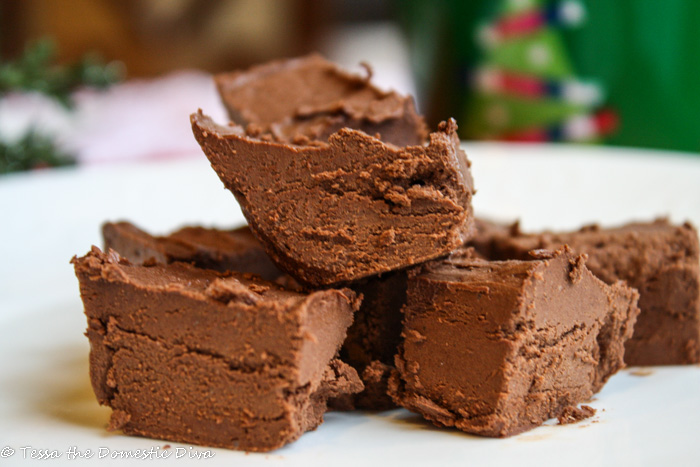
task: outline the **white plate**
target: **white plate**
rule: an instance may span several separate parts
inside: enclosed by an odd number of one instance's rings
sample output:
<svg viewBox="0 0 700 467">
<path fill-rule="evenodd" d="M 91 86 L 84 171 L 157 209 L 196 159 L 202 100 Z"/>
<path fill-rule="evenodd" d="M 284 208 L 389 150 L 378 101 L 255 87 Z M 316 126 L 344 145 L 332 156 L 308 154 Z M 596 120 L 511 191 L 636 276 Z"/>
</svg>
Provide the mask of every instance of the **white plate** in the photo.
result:
<svg viewBox="0 0 700 467">
<path fill-rule="evenodd" d="M 239 209 L 202 156 L 171 163 L 106 166 L 0 177 L 0 211 L 3 222 L 0 263 L 0 464 L 22 465 L 31 461 L 29 447 L 57 452 L 62 457 L 45 465 L 68 463 L 68 449 L 108 453 L 100 465 L 115 463 L 109 456 L 158 447 L 170 444 L 170 458 L 158 462 L 179 462 L 175 454 L 214 453 L 206 465 L 274 464 L 297 465 L 561 465 L 697 465 L 700 460 L 700 367 L 694 366 L 626 370 L 614 377 L 590 405 L 599 410 L 593 419 L 569 426 L 545 426 L 509 439 L 486 439 L 435 428 L 409 412 L 397 410 L 379 414 L 329 413 L 321 427 L 289 446 L 269 454 L 249 454 L 111 434 L 104 431 L 110 409 L 98 407 L 89 385 L 87 364 L 88 346 L 77 283 L 68 260 L 75 254 L 84 254 L 91 244 L 100 244 L 99 225 L 107 219 L 127 218 L 154 232 L 165 232 L 188 222 L 228 227 L 244 222 Z M 492 144 L 466 144 L 478 190 L 474 203 L 478 214 L 503 219 L 521 218 L 525 229 L 570 228 L 596 220 L 608 225 L 667 214 L 676 222 L 687 219 L 700 226 L 700 157 L 667 153 L 566 146 L 511 146 Z"/>
</svg>

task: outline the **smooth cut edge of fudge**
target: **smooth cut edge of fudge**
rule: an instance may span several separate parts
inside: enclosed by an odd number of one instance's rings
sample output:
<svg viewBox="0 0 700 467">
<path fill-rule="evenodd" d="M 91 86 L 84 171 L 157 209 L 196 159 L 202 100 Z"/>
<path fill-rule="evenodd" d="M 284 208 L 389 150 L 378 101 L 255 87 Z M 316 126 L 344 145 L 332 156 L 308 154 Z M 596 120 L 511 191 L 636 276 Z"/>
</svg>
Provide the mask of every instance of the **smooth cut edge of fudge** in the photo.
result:
<svg viewBox="0 0 700 467">
<path fill-rule="evenodd" d="M 363 387 L 355 370 L 335 358 L 359 301 L 349 289 L 314 292 L 307 297 L 250 275 L 203 270 L 184 263 L 143 266 L 133 265 L 114 252 L 104 253 L 95 247 L 85 257 L 72 259 L 79 279 L 88 322 L 87 334 L 91 344 L 90 363 L 91 381 L 99 402 L 113 408 L 110 427 L 132 434 L 234 449 L 267 451 L 285 445 L 321 422 L 328 398 L 361 391 Z M 228 342 L 237 336 L 225 334 L 232 324 L 243 340 L 252 333 L 252 338 L 242 346 Z M 275 341 L 252 353 L 239 350 L 265 339 Z M 197 303 L 204 304 L 202 315 L 196 313 Z M 278 352 L 286 339 L 287 354 Z M 281 304 L 269 310 L 268 301 Z M 195 323 L 187 322 L 187 315 L 194 315 Z"/>
<path fill-rule="evenodd" d="M 251 229 L 276 264 L 294 278 L 308 286 L 325 286 L 347 282 L 403 268 L 445 255 L 463 244 L 472 235 L 473 219 L 471 200 L 474 190 L 468 160 L 461 149 L 454 120 L 441 124 L 438 131 L 430 134 L 430 143 L 426 146 L 395 147 L 356 130 L 342 129 L 330 137 L 328 143 L 299 146 L 263 141 L 246 135 L 242 127 L 218 125 L 199 111 L 191 116 L 193 133 L 224 185 L 236 196 Z"/>
<path fill-rule="evenodd" d="M 364 63 L 368 75 L 362 76 L 347 72 L 318 54 L 311 55 L 290 59 L 273 61 L 243 70 L 214 75 L 214 80 L 221 99 L 233 122 L 270 135 L 280 141 L 291 141 L 298 137 L 324 141 L 332 134 L 344 127 L 354 128 L 371 135 L 380 134 L 383 141 L 399 145 L 421 144 L 429 133 L 423 117 L 417 114 L 412 96 L 403 96 L 393 91 L 382 91 L 371 83 L 372 69 Z"/>
<path fill-rule="evenodd" d="M 621 282 L 608 286 L 598 279 L 585 267 L 585 255 L 575 255 L 567 247 L 557 252 L 539 250 L 531 261 L 487 261 L 476 258 L 459 257 L 428 263 L 409 275 L 408 299 L 404 309 L 403 341 L 396 359 L 396 370 L 389 382 L 389 392 L 397 404 L 418 413 L 438 426 L 455 427 L 468 433 L 493 437 L 511 436 L 535 427 L 560 414 L 566 407 L 583 403 L 600 389 L 610 376 L 623 367 L 624 341 L 631 336 L 637 313 L 638 292 Z M 562 315 L 561 309 L 571 310 Z"/>
<path fill-rule="evenodd" d="M 297 439 L 305 432 L 315 429 L 322 423 L 328 399 L 362 390 L 362 385 L 354 369 L 336 359 L 330 361 L 319 384 L 290 388 L 275 378 L 250 378 L 245 372 L 232 370 L 224 363 L 206 355 L 187 352 L 182 346 L 163 345 L 139 334 L 123 332 L 117 328 L 106 332 L 93 324 L 88 331 L 92 349 L 98 349 L 94 335 L 104 335 L 102 345 L 112 362 L 110 373 L 118 390 L 104 404 L 113 408 L 108 431 L 120 430 L 126 434 L 215 447 L 264 452 L 279 448 Z M 264 414 L 257 414 L 251 407 L 231 406 L 227 400 L 239 397 L 242 387 L 248 397 L 268 407 Z M 181 404 L 183 399 L 196 399 L 197 403 Z M 269 393 L 274 397 L 260 397 L 261 393 Z M 154 393 L 163 395 L 154 399 Z M 271 414 L 269 407 L 276 409 Z"/>
<path fill-rule="evenodd" d="M 477 222 L 480 226 L 472 242 L 492 259 L 522 258 L 533 248 L 555 248 L 565 243 L 589 256 L 587 264 L 593 273 L 608 284 L 622 279 L 640 292 L 639 306 L 641 310 L 633 336 L 626 344 L 625 362 L 629 365 L 667 365 L 700 363 L 700 245 L 697 231 L 689 222 L 675 226 L 663 217 L 652 222 L 632 222 L 619 227 L 603 228 L 597 225 L 587 225 L 576 231 L 558 233 L 554 232 L 522 233 L 517 222 L 510 226 L 486 221 Z"/>
</svg>

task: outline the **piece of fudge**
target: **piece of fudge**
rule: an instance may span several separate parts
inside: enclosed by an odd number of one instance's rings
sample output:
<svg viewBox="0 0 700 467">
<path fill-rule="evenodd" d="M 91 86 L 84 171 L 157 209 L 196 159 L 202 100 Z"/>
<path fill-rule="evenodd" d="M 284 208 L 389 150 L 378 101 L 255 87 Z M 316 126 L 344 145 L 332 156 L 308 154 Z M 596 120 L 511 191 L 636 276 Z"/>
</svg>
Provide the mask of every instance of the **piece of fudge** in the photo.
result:
<svg viewBox="0 0 700 467">
<path fill-rule="evenodd" d="M 584 227 L 577 232 L 524 234 L 515 225 L 498 233 L 494 230 L 482 236 L 489 243 L 490 257 L 495 259 L 524 258 L 531 249 L 543 248 L 554 249 L 566 243 L 576 251 L 589 254 L 587 265 L 594 274 L 607 283 L 623 280 L 640 292 L 639 305 L 641 312 L 636 324 L 633 337 L 626 344 L 625 360 L 628 365 L 692 364 L 700 362 L 700 249 L 697 231 L 688 223 L 674 226 L 664 218 L 648 223 L 632 223 L 621 227 L 605 229 L 595 225 Z"/>
<path fill-rule="evenodd" d="M 405 301 L 406 279 L 405 270 L 366 279 L 350 285 L 351 289 L 364 297 L 361 305 L 355 314 L 353 323 L 350 327 L 340 353 L 342 360 L 355 368 L 363 381 L 365 390 L 357 394 L 349 394 L 330 402 L 333 407 L 346 410 L 361 409 L 381 410 L 396 407 L 386 392 L 387 382 L 400 336 L 402 314 L 400 310 Z M 221 230 L 194 226 L 186 227 L 167 236 L 154 236 L 128 222 L 122 222 L 103 224 L 104 249 L 111 248 L 132 262 L 139 263 L 153 259 L 162 263 L 177 261 L 191 263 L 196 266 L 221 271 L 232 271 L 256 273 L 294 290 L 300 289 L 293 279 L 276 268 L 247 227 L 231 230 Z"/>
<path fill-rule="evenodd" d="M 396 359 L 397 373 L 390 378 L 390 393 L 398 404 L 421 415 L 440 426 L 455 427 L 466 432 L 493 437 L 510 436 L 538 426 L 549 418 L 556 417 L 566 408 L 588 400 L 623 365 L 624 342 L 631 336 L 637 313 L 638 292 L 621 282 L 606 286 L 585 267 L 585 255 L 574 255 L 567 247 L 557 252 L 538 250 L 530 260 L 487 261 L 467 255 L 457 255 L 416 268 L 409 275 L 401 344 Z"/>
<path fill-rule="evenodd" d="M 332 135 L 326 144 L 298 145 L 270 142 L 246 135 L 242 127 L 218 125 L 200 112 L 191 116 L 193 133 L 224 184 L 236 197 L 252 231 L 278 266 L 300 282 L 310 286 L 324 286 L 346 282 L 399 269 L 445 255 L 463 244 L 471 235 L 473 221 L 471 198 L 474 190 L 467 158 L 461 149 L 454 120 L 442 123 L 438 131 L 430 135 L 430 143 L 426 146 L 395 147 L 356 130 L 342 129 Z"/>
<path fill-rule="evenodd" d="M 347 73 L 317 54 L 293 59 L 276 61 L 252 67 L 248 70 L 215 75 L 215 80 L 219 93 L 232 121 L 243 126 L 250 126 L 260 132 L 269 134 L 279 141 L 290 141 L 299 137 L 325 141 L 329 136 L 342 128 L 353 128 L 379 138 L 383 141 L 401 146 L 422 144 L 428 133 L 424 120 L 416 112 L 412 97 L 380 90 L 370 83 L 371 71 L 367 65 L 368 74 L 364 77 Z"/>
<path fill-rule="evenodd" d="M 181 442 L 251 451 L 267 451 L 281 447 L 321 423 L 328 398 L 361 391 L 362 385 L 354 369 L 335 359 L 359 302 L 356 294 L 349 289 L 327 290 L 304 294 L 289 291 L 253 275 L 202 269 L 183 263 L 134 265 L 113 251 L 106 254 L 94 247 L 87 255 L 73 260 L 88 321 L 87 335 L 90 341 L 90 375 L 94 391 L 100 403 L 113 408 L 110 429 L 121 429 L 124 433 Z"/>
</svg>

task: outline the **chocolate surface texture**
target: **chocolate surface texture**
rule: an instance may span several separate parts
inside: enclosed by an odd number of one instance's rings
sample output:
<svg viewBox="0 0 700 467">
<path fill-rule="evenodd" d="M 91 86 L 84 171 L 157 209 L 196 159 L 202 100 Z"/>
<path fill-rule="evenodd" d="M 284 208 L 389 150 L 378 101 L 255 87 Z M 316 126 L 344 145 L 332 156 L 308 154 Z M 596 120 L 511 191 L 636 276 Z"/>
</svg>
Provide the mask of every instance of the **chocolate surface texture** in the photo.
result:
<svg viewBox="0 0 700 467">
<path fill-rule="evenodd" d="M 690 224 L 674 225 L 663 219 L 648 223 L 632 223 L 621 227 L 606 229 L 596 226 L 585 227 L 576 232 L 527 234 L 519 231 L 517 225 L 511 228 L 492 227 L 477 243 L 488 244 L 490 258 L 526 258 L 528 250 L 539 248 L 554 249 L 565 243 L 577 251 L 589 255 L 587 265 L 594 274 L 607 283 L 623 280 L 640 292 L 639 305 L 641 312 L 636 324 L 633 337 L 626 344 L 625 362 L 629 365 L 691 364 L 700 362 L 700 250 L 697 231 Z"/>
<path fill-rule="evenodd" d="M 280 447 L 321 423 L 328 398 L 359 391 L 363 388 L 355 370 L 335 358 L 360 301 L 350 289 L 315 291 L 307 295 L 290 291 L 251 275 L 204 270 L 184 263 L 133 265 L 113 251 L 107 254 L 94 247 L 87 255 L 73 260 L 88 321 L 87 335 L 90 341 L 90 377 L 99 402 L 113 408 L 110 429 L 122 429 L 124 433 L 182 442 L 252 451 L 267 451 Z"/>
<path fill-rule="evenodd" d="M 368 74 L 364 77 L 348 73 L 318 55 L 310 55 L 305 57 L 272 62 L 254 67 L 248 70 L 216 75 L 215 80 L 219 93 L 232 121 L 252 130 L 268 134 L 278 141 L 291 141 L 298 138 L 323 141 L 342 128 L 353 128 L 379 138 L 383 141 L 401 146 L 422 144 L 428 133 L 424 120 L 416 112 L 412 97 L 380 90 L 370 83 L 371 71 L 367 66 Z"/>
<path fill-rule="evenodd" d="M 386 391 L 388 378 L 400 338 L 402 316 L 400 310 L 405 301 L 406 271 L 397 271 L 380 276 L 368 278 L 350 286 L 357 294 L 364 297 L 349 329 L 340 354 L 342 361 L 353 366 L 361 377 L 366 389 L 358 394 L 347 394 L 331 400 L 331 405 L 335 408 L 346 410 L 361 409 L 381 410 L 396 407 Z M 179 261 L 214 270 L 258 273 L 267 278 L 294 290 L 300 289 L 293 279 L 276 268 L 247 227 L 230 230 L 222 230 L 193 226 L 186 227 L 167 236 L 154 236 L 126 221 L 103 224 L 104 249 L 111 248 L 134 263 L 141 263 L 154 259 L 158 262 L 167 263 Z"/>
<path fill-rule="evenodd" d="M 486 261 L 462 254 L 429 263 L 409 274 L 402 343 L 396 358 L 397 373 L 389 380 L 390 391 L 396 402 L 441 426 L 455 427 L 466 432 L 493 437 L 510 436 L 535 427 L 550 418 L 560 415 L 565 408 L 587 401 L 623 363 L 624 343 L 631 335 L 638 312 L 636 291 L 619 282 L 610 286 L 597 279 L 585 266 L 585 257 L 564 249 L 558 252 L 538 251 L 538 257 L 525 261 Z"/>
<path fill-rule="evenodd" d="M 236 196 L 251 229 L 276 264 L 296 279 L 309 286 L 323 286 L 346 282 L 402 268 L 444 255 L 460 246 L 471 236 L 473 220 L 471 204 L 473 185 L 466 156 L 460 148 L 454 121 L 442 123 L 438 132 L 432 133 L 428 146 L 395 147 L 355 130 L 341 129 L 324 143 L 302 146 L 264 141 L 247 135 L 241 127 L 218 125 L 200 112 L 191 116 L 194 134 L 225 186 Z"/>
<path fill-rule="evenodd" d="M 365 386 L 365 390 L 353 395 L 345 396 L 343 401 L 332 400 L 332 407 L 344 410 L 362 409 L 375 410 L 385 410 L 395 408 L 395 404 L 387 392 L 388 379 L 394 367 L 394 359 L 400 339 L 402 314 L 401 307 L 405 304 L 407 275 L 405 269 L 370 278 L 348 286 L 363 297 L 362 305 L 355 315 L 355 319 L 348 331 L 348 335 L 340 353 L 342 360 L 355 368 L 360 376 Z"/>
<path fill-rule="evenodd" d="M 567 407 L 557 416 L 558 424 L 563 425 L 575 423 L 588 419 L 596 414 L 596 409 L 593 408 L 587 405 L 582 405 L 579 407 L 571 406 Z"/>
<path fill-rule="evenodd" d="M 277 280 L 284 274 L 274 264 L 247 227 L 225 230 L 195 226 L 184 227 L 166 236 L 155 236 L 126 221 L 108 222 L 102 226 L 105 251 L 111 248 L 133 263 L 140 264 L 152 259 L 160 263 L 169 263 L 177 261 L 191 263 L 198 267 L 220 271 L 233 271 L 256 274 L 267 280 Z"/>
</svg>

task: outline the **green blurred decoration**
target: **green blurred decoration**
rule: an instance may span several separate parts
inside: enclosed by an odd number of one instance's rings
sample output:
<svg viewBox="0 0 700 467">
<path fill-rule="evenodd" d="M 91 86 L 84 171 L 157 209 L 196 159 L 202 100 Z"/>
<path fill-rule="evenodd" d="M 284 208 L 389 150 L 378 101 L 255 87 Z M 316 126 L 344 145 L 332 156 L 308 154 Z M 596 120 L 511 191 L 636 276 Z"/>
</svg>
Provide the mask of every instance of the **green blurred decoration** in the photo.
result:
<svg viewBox="0 0 700 467">
<path fill-rule="evenodd" d="M 700 152 L 700 34 L 700 3 L 696 0 L 512 0 L 448 0 L 437 2 L 426 0 L 404 0 L 400 2 L 403 23 L 407 31 L 422 108 L 429 116 L 432 124 L 451 116 L 459 117 L 461 136 L 472 139 L 498 139 L 597 142 L 621 145 Z"/>
<path fill-rule="evenodd" d="M 74 105 L 72 97 L 74 92 L 81 87 L 89 87 L 97 89 L 105 89 L 122 79 L 124 72 L 121 63 L 103 63 L 97 55 L 89 54 L 76 63 L 68 65 L 55 64 L 56 48 L 54 41 L 45 38 L 27 45 L 22 55 L 15 60 L 7 60 L 3 57 L 0 61 L 0 98 L 10 93 L 36 92 L 41 93 L 57 101 L 68 110 L 72 110 Z M 52 139 L 42 134 L 39 129 L 31 129 L 15 142 L 0 141 L 0 174 L 37 168 L 67 165 L 75 163 L 75 158 L 59 149 Z"/>
<path fill-rule="evenodd" d="M 30 131 L 19 140 L 10 144 L 4 142 L 0 140 L 0 174 L 4 174 L 17 171 L 24 171 L 33 169 L 71 165 L 75 163 L 75 158 L 70 155 L 65 153 L 59 148 L 55 144 L 52 139 L 37 133 L 34 131 Z"/>
<path fill-rule="evenodd" d="M 539 0 L 514 2 L 508 0 L 501 2 L 501 10 L 477 29 L 477 39 L 483 50 L 482 56 L 469 75 L 472 93 L 469 105 L 465 106 L 461 120 L 468 123 L 464 131 L 470 138 L 522 141 L 559 141 L 596 142 L 614 128 L 612 117 L 605 119 L 610 113 L 597 113 L 603 92 L 600 86 L 576 75 L 561 34 L 561 29 L 579 26 L 583 18 L 583 8 L 578 0 L 547 3 Z"/>
</svg>

